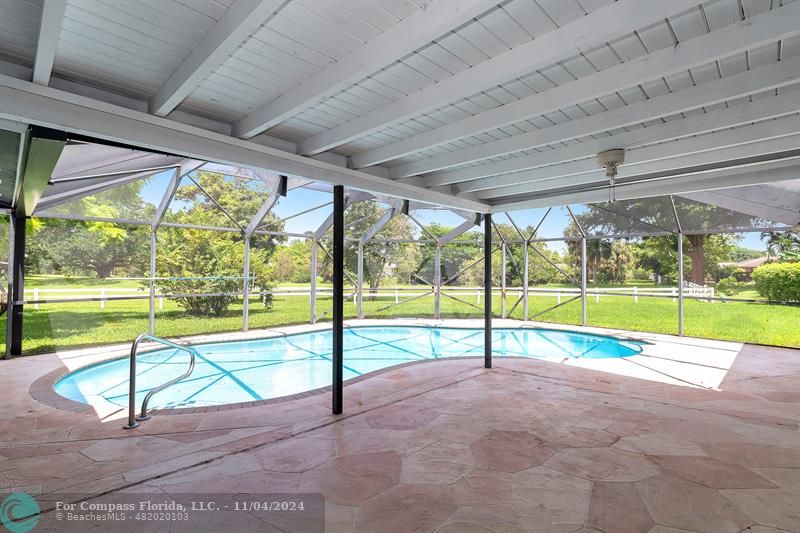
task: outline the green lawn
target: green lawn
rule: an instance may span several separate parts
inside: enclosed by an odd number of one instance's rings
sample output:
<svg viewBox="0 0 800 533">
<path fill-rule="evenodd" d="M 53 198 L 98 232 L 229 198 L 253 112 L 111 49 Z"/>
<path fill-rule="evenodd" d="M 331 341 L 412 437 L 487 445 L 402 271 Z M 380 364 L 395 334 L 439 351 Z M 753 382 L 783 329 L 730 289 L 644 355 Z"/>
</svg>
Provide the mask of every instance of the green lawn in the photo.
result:
<svg viewBox="0 0 800 533">
<path fill-rule="evenodd" d="M 144 300 L 107 302 L 104 310 L 98 302 L 42 304 L 38 310 L 29 304 L 25 309 L 23 349 L 25 353 L 37 353 L 74 347 L 131 341 L 138 334 L 146 331 L 148 326 L 148 302 Z M 685 334 L 693 336 L 787 346 L 800 347 L 800 307 L 730 302 L 710 303 L 688 299 L 685 303 Z M 598 303 L 591 294 L 588 300 L 588 325 L 673 334 L 677 333 L 677 304 L 670 298 L 640 298 L 636 304 L 630 296 L 601 296 Z M 163 309 L 156 310 L 156 335 L 169 337 L 240 330 L 242 326 L 241 304 L 232 305 L 225 317 L 216 318 L 187 317 L 174 302 L 165 301 Z M 309 302 L 307 296 L 275 297 L 274 308 L 268 312 L 255 298 L 251 301 L 249 326 L 253 329 L 309 322 Z M 383 309 L 394 302 L 394 294 L 384 294 L 378 299 L 365 298 L 364 309 L 367 318 L 433 317 L 433 297 L 429 295 L 399 306 Z M 573 324 L 580 324 L 580 301 L 574 301 L 538 316 L 533 316 L 556 304 L 556 296 L 530 296 L 529 318 L 540 321 Z M 110 280 L 97 281 L 32 277 L 26 280 L 28 288 L 86 288 L 96 292 L 98 287 L 139 287 L 137 282 Z M 481 306 L 476 308 L 445 297 L 441 299 L 441 317 L 446 318 L 482 317 L 482 304 L 473 296 L 460 295 L 463 300 Z M 319 297 L 317 307 L 318 316 L 330 309 L 330 297 Z M 346 317 L 355 317 L 355 307 L 351 299 L 345 302 Z M 522 304 L 511 313 L 511 318 L 522 318 Z M 495 295 L 493 308 L 500 313 L 500 297 Z M 509 293 L 508 308 L 510 312 L 516 297 Z M 5 343 L 4 315 L 0 338 Z M 419 285 L 416 292 L 424 292 L 425 287 Z M 400 299 L 408 298 L 401 290 Z M 330 320 L 329 314 L 321 320 Z"/>
</svg>

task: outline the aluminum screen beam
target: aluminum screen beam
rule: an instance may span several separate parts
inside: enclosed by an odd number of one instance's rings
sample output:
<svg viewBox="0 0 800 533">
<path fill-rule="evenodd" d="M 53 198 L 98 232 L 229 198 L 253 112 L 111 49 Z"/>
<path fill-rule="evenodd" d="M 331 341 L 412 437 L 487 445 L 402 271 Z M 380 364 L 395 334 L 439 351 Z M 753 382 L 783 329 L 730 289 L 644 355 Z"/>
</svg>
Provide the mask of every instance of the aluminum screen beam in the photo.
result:
<svg viewBox="0 0 800 533">
<path fill-rule="evenodd" d="M 788 187 L 793 182 L 768 184 L 763 184 L 709 191 L 704 191 L 682 194 L 680 196 L 693 200 L 729 209 L 768 220 L 793 226 L 800 225 L 800 180 L 794 183 L 794 190 Z"/>
<path fill-rule="evenodd" d="M 151 226 L 154 230 L 160 225 L 171 203 L 183 177 L 194 171 L 203 167 L 205 163 L 201 161 L 189 160 L 183 160 L 171 178 L 170 182 L 157 208 L 152 221 Z"/>
<path fill-rule="evenodd" d="M 451 242 L 468 231 L 472 229 L 477 225 L 474 220 L 470 220 L 464 222 L 440 238 L 439 239 L 439 245 L 442 246 L 447 244 Z"/>
</svg>

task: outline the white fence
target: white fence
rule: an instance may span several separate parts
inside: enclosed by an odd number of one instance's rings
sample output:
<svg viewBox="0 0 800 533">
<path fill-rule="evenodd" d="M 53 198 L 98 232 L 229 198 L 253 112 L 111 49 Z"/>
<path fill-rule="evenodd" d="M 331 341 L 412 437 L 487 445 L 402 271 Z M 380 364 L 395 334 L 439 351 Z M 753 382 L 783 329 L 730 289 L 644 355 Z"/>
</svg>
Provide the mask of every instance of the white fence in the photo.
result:
<svg viewBox="0 0 800 533">
<path fill-rule="evenodd" d="M 48 295 L 55 295 L 59 300 L 73 298 L 92 298 L 98 301 L 100 309 L 104 309 L 108 301 L 127 299 L 134 297 L 147 298 L 149 294 L 147 288 L 124 288 L 99 287 L 95 288 L 34 288 L 25 290 L 26 301 L 32 303 L 35 309 L 39 309 L 40 303 L 48 301 Z M 599 303 L 602 296 L 629 297 L 637 304 L 640 297 L 672 297 L 673 302 L 678 300 L 678 287 L 634 287 L 587 288 L 587 297 Z M 423 284 L 417 287 L 383 287 L 376 289 L 363 288 L 363 297 L 376 297 L 382 299 L 394 299 L 394 303 L 400 303 L 401 299 L 434 294 L 432 286 L 425 291 Z M 581 294 L 580 288 L 563 288 L 529 287 L 528 296 L 555 296 L 557 303 L 561 303 L 562 298 L 571 298 Z M 476 303 L 480 303 L 483 293 L 483 287 L 460 287 L 442 286 L 441 293 L 464 297 L 475 297 Z M 715 291 L 714 287 L 687 285 L 684 289 L 684 297 L 704 299 L 713 302 Z M 311 289 L 304 287 L 288 287 L 267 291 L 274 296 L 302 296 L 311 297 Z M 506 295 L 523 297 L 523 287 L 506 287 Z M 346 288 L 346 294 L 356 302 L 357 296 L 355 288 Z M 165 295 L 157 293 L 158 309 L 163 309 Z M 323 296 L 332 292 L 331 288 L 318 288 L 318 295 Z M 495 287 L 492 292 L 501 293 L 501 288 Z"/>
</svg>

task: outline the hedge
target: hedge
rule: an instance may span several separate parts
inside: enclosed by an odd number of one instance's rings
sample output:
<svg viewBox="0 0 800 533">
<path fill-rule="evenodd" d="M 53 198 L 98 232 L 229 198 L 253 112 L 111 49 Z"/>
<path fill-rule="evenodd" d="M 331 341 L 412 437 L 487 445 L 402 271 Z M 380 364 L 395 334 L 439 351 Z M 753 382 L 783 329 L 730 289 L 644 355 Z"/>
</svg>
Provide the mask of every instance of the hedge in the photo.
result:
<svg viewBox="0 0 800 533">
<path fill-rule="evenodd" d="M 780 263 L 766 263 L 756 268 L 753 272 L 752 277 L 755 282 L 756 288 L 760 295 L 772 301 L 785 301 L 800 302 L 800 262 L 784 262 Z"/>
</svg>

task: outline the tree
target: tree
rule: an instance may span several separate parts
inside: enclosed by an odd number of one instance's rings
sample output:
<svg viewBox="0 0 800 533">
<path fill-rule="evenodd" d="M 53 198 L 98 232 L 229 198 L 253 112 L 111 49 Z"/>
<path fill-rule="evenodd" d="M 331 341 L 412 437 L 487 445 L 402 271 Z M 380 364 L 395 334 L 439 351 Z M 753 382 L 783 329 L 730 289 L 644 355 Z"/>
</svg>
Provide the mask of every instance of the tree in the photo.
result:
<svg viewBox="0 0 800 533">
<path fill-rule="evenodd" d="M 27 261 L 37 272 L 56 272 L 72 275 L 94 275 L 100 278 L 110 277 L 116 269 L 130 275 L 141 275 L 147 262 L 149 231 L 146 227 L 111 222 L 66 220 L 45 218 L 38 218 L 31 221 L 27 251 Z M 53 208 L 50 212 L 96 218 L 148 220 L 152 219 L 154 207 L 143 200 L 140 193 L 146 182 L 142 180 L 127 185 L 80 198 Z"/>
<path fill-rule="evenodd" d="M 482 242 L 482 232 L 470 230 L 460 235 L 449 243 L 441 247 L 440 270 L 440 280 L 444 282 L 456 275 L 482 253 L 482 245 L 477 243 Z M 421 258 L 415 274 L 417 281 L 421 278 L 433 282 L 435 269 L 435 254 L 437 245 L 431 242 L 427 242 L 420 245 Z M 437 241 L 455 229 L 438 223 L 432 223 L 425 226 L 427 233 L 421 236 L 427 240 L 432 235 Z M 453 281 L 452 285 L 464 284 L 460 276 Z"/>
<path fill-rule="evenodd" d="M 762 250 L 751 249 L 738 246 L 734 246 L 728 259 L 733 262 L 740 262 L 761 257 L 764 255 L 764 251 Z"/>
<path fill-rule="evenodd" d="M 677 268 L 678 259 L 677 252 L 677 235 L 645 237 L 635 244 L 635 249 L 638 266 L 673 282 L 678 281 Z M 703 281 L 706 277 L 719 278 L 722 273 L 720 269 L 719 263 L 727 261 L 736 244 L 742 237 L 734 234 L 705 235 L 703 244 L 704 254 L 703 268 L 705 268 L 703 275 Z M 684 255 L 684 269 L 690 280 L 697 279 L 693 271 L 697 266 L 689 256 Z"/>
<path fill-rule="evenodd" d="M 782 260 L 800 260 L 800 233 L 797 231 L 782 232 L 774 231 L 761 232 L 761 238 L 767 240 L 767 246 L 768 258 L 774 256 Z"/>
<path fill-rule="evenodd" d="M 296 283 L 306 283 L 310 281 L 310 253 L 311 241 L 307 239 L 299 239 L 278 247 L 273 260 L 275 277 L 276 279 Z"/>
<path fill-rule="evenodd" d="M 242 291 L 244 263 L 244 237 L 240 231 L 214 231 L 184 228 L 166 228 L 159 228 L 156 264 L 159 288 L 170 294 L 217 294 L 209 297 L 178 296 L 173 299 L 189 314 L 199 316 L 222 316 L 237 298 L 226 293 L 238 293 Z M 195 186 L 188 185 L 178 189 L 176 199 L 182 208 L 168 213 L 168 221 L 201 226 L 228 227 L 233 225 L 230 219 L 216 204 L 222 205 L 240 226 L 245 228 L 267 197 L 262 182 L 198 171 L 194 177 L 206 192 Z M 254 292 L 262 291 L 262 300 L 266 307 L 271 307 L 271 297 L 263 292 L 273 287 L 276 281 L 275 270 L 269 262 L 277 247 L 286 238 L 254 233 L 251 239 L 250 264 L 251 283 Z M 272 215 L 268 215 L 264 223 L 269 223 L 274 230 L 281 231 L 284 226 Z"/>
<path fill-rule="evenodd" d="M 407 276 L 411 265 L 416 263 L 419 256 L 418 247 L 412 244 L 384 242 L 384 240 L 393 240 L 414 239 L 412 222 L 403 214 L 393 216 L 364 247 L 363 267 L 364 281 L 372 293 L 380 286 L 390 265 L 401 270 L 404 276 Z M 386 209 L 373 201 L 360 201 L 352 204 L 347 210 L 345 220 L 345 236 L 348 240 L 345 249 L 345 267 L 355 276 L 358 269 L 358 242 L 384 215 Z"/>
<path fill-rule="evenodd" d="M 31 258 L 30 262 L 40 272 L 58 272 L 70 275 L 87 275 L 92 274 L 99 278 L 109 278 L 117 269 L 128 275 L 141 275 L 147 262 L 149 244 L 149 228 L 101 222 L 89 222 L 48 219 L 45 223 L 33 231 L 28 253 Z"/>
<path fill-rule="evenodd" d="M 468 231 L 451 243 L 442 247 L 443 281 L 459 273 L 458 277 L 451 285 L 464 285 L 473 286 L 482 284 L 484 275 L 483 231 Z M 529 244 L 528 265 L 528 281 L 530 285 L 541 285 L 564 280 L 564 276 L 550 263 L 558 265 L 561 270 L 569 270 L 569 266 L 561 264 L 562 260 L 558 252 L 549 249 L 545 243 L 533 242 Z M 495 251 L 503 240 L 507 242 L 506 253 L 506 282 L 508 286 L 522 285 L 524 274 L 524 245 L 519 241 L 523 238 L 510 224 L 494 223 L 493 247 Z M 502 281 L 502 252 L 494 251 L 492 255 L 492 276 L 494 285 L 500 285 Z M 427 227 L 433 234 L 439 236 L 449 233 L 453 228 L 433 224 Z M 427 264 L 432 272 L 434 245 L 427 245 L 427 251 L 431 256 Z M 527 235 L 533 231 L 533 227 L 528 227 L 521 231 Z"/>
<path fill-rule="evenodd" d="M 242 241 L 221 232 L 182 228 L 163 228 L 159 230 L 157 263 L 158 288 L 168 294 L 177 294 L 172 299 L 191 316 L 222 316 L 237 298 L 234 294 L 243 291 L 243 263 L 244 249 Z M 273 277 L 267 261 L 267 255 L 261 250 L 253 250 L 250 255 L 251 271 L 255 279 L 254 286 L 258 289 L 270 288 Z M 213 294 L 214 296 L 193 297 L 197 294 Z"/>
<path fill-rule="evenodd" d="M 586 211 L 575 215 L 581 226 L 588 234 L 603 235 L 673 231 L 677 231 L 672 202 L 666 197 L 661 197 L 586 205 Z M 746 227 L 757 223 L 758 219 L 745 214 L 711 205 L 675 197 L 678 215 L 682 228 L 686 235 L 685 255 L 690 259 L 690 280 L 700 285 L 704 284 L 707 275 L 717 267 L 716 262 L 706 262 L 710 255 L 706 248 L 711 236 L 701 232 L 720 230 L 731 227 Z M 572 223 L 564 234 L 574 235 L 575 229 Z M 723 244 L 718 238 L 716 245 Z M 734 239 L 729 238 L 727 244 Z"/>
</svg>

